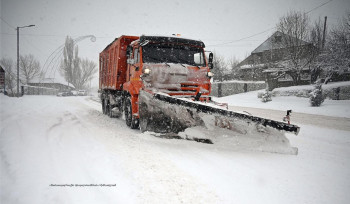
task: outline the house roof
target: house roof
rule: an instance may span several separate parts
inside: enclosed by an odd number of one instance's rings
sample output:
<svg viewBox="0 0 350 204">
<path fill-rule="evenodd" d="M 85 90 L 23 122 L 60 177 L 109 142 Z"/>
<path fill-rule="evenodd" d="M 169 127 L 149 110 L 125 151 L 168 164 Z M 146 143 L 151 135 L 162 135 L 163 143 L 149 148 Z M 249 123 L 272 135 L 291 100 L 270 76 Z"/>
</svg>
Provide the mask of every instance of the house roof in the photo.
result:
<svg viewBox="0 0 350 204">
<path fill-rule="evenodd" d="M 286 38 L 290 38 L 296 41 L 297 42 L 294 44 L 303 45 L 311 44 L 307 42 L 297 38 L 290 36 L 286 34 L 281 33 L 280 31 L 277 31 L 272 35 L 260 45 L 253 51 L 252 50 L 252 54 L 256 53 L 260 53 L 266 51 L 266 50 L 286 48 L 287 47 L 283 44 L 283 40 Z"/>
<path fill-rule="evenodd" d="M 30 84 L 60 84 L 68 87 L 68 85 L 66 84 L 68 84 L 65 80 L 61 79 L 53 78 L 46 78 L 42 79 L 36 78 L 31 80 L 27 83 Z M 71 84 L 69 84 L 69 87 L 74 88 L 76 88 Z"/>
</svg>

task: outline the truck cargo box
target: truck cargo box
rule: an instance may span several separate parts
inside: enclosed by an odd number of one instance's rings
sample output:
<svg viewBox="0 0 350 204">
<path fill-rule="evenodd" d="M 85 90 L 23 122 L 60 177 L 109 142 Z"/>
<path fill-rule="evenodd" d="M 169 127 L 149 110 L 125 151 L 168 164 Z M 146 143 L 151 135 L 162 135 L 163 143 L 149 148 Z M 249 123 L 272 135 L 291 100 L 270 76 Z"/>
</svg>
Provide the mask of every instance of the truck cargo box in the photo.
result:
<svg viewBox="0 0 350 204">
<path fill-rule="evenodd" d="M 127 55 L 126 57 L 127 46 L 133 41 L 134 41 L 140 38 L 136 36 L 124 36 L 124 35 L 118 38 L 117 38 L 110 44 L 100 53 L 99 60 L 100 65 L 99 68 L 99 88 L 101 89 L 122 90 L 122 85 L 126 82 L 127 62 Z"/>
</svg>

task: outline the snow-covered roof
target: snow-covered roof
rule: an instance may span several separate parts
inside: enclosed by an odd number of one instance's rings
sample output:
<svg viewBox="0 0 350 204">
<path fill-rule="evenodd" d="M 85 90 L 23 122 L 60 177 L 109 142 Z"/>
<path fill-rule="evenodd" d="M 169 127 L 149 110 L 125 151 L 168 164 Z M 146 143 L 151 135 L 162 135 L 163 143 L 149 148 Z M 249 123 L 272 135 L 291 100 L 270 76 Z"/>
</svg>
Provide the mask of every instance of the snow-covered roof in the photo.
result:
<svg viewBox="0 0 350 204">
<path fill-rule="evenodd" d="M 281 33 L 280 31 L 276 31 L 275 33 L 266 40 L 253 51 L 252 50 L 252 54 L 255 53 L 260 53 L 267 50 L 278 49 L 279 49 L 287 47 L 283 44 L 283 39 L 288 37 L 293 39 L 298 42 L 296 44 L 300 45 L 304 45 L 311 44 L 307 42 L 297 38 L 295 38 L 286 34 Z"/>
<path fill-rule="evenodd" d="M 33 79 L 32 79 L 28 82 L 31 83 L 54 83 L 55 79 L 53 78 L 45 78 L 43 79 L 35 78 Z"/>
<path fill-rule="evenodd" d="M 30 79 L 29 84 L 37 83 L 46 84 L 60 84 L 68 86 L 68 81 L 67 83 L 64 79 L 56 78 L 46 78 L 42 79 L 36 78 L 31 80 Z M 74 85 L 70 84 L 69 83 L 69 87 L 74 88 L 75 88 Z"/>
<path fill-rule="evenodd" d="M 253 81 L 249 80 L 245 81 L 241 80 L 228 80 L 230 81 L 215 82 L 213 82 L 213 84 L 217 84 L 230 83 L 244 83 L 259 84 L 265 84 L 265 81 Z"/>
<path fill-rule="evenodd" d="M 288 69 L 284 68 L 269 68 L 267 69 L 266 69 L 262 72 L 267 73 L 282 71 L 288 71 Z"/>
<path fill-rule="evenodd" d="M 263 68 L 267 65 L 263 64 L 247 64 L 240 66 L 240 69 L 252 69 L 259 68 Z"/>
</svg>

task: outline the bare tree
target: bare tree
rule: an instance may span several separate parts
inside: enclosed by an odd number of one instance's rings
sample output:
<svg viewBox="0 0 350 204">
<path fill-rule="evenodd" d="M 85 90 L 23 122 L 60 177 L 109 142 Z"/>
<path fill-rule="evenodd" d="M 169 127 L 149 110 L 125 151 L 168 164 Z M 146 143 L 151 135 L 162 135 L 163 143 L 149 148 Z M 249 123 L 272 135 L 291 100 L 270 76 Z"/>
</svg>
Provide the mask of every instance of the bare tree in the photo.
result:
<svg viewBox="0 0 350 204">
<path fill-rule="evenodd" d="M 81 73 L 80 61 L 81 61 L 79 57 L 78 56 L 78 46 L 76 46 L 74 50 L 74 56 L 72 70 L 72 79 L 71 83 L 77 88 L 80 89 Z"/>
<path fill-rule="evenodd" d="M 288 70 L 288 74 L 292 77 L 294 84 L 297 85 L 300 83 L 302 71 L 305 68 L 310 64 L 310 51 L 312 44 L 308 43 L 307 42 L 309 34 L 308 27 L 309 29 L 309 20 L 308 16 L 304 13 L 295 11 L 291 11 L 286 15 L 282 17 L 277 25 L 277 30 L 283 34 L 282 40 L 285 50 L 285 54 L 286 60 L 284 64 L 285 68 Z"/>
<path fill-rule="evenodd" d="M 350 11 L 348 11 L 341 21 L 334 27 L 330 31 L 327 38 L 327 42 L 324 47 L 319 53 L 314 63 L 319 72 L 323 72 L 325 77 L 325 83 L 328 83 L 332 77 L 336 75 L 341 76 L 344 71 L 350 67 Z"/>
<path fill-rule="evenodd" d="M 230 71 L 231 76 L 232 80 L 234 78 L 236 78 L 236 76 L 238 73 L 237 74 L 238 70 L 238 67 L 237 67 L 240 62 L 235 56 L 231 56 L 233 57 L 229 58 L 228 63 L 228 67 Z"/>
<path fill-rule="evenodd" d="M 323 32 L 324 30 L 323 23 L 320 18 L 318 20 L 313 23 L 313 25 L 311 25 L 309 36 L 309 42 L 313 44 L 315 49 L 318 51 L 321 51 L 323 47 Z M 326 36 L 326 33 L 325 34 Z"/>
<path fill-rule="evenodd" d="M 320 18 L 316 21 L 315 21 L 310 30 L 309 43 L 310 41 L 313 45 L 310 50 L 310 53 L 308 57 L 311 65 L 310 68 L 310 77 L 311 82 L 315 82 L 320 75 L 322 70 L 321 63 L 322 65 L 322 60 L 324 57 L 324 53 L 322 53 L 324 50 L 324 42 L 323 40 L 326 34 L 326 31 Z"/>
<path fill-rule="evenodd" d="M 223 56 L 217 55 L 219 54 L 214 53 L 213 64 L 214 70 L 213 68 L 214 78 L 215 80 L 222 81 L 224 80 L 225 70 L 227 69 L 227 65 Z"/>
<path fill-rule="evenodd" d="M 74 40 L 68 36 L 66 37 L 65 46 L 63 52 L 64 59 L 62 60 L 60 68 L 61 74 L 64 76 L 68 83 L 71 83 L 77 89 L 81 89 L 85 87 L 88 81 L 92 79 L 94 75 L 97 71 L 96 67 L 97 67 L 96 63 L 87 59 L 83 59 L 79 58 L 78 54 L 78 46 L 74 46 Z"/>
<path fill-rule="evenodd" d="M 77 82 L 76 86 L 80 89 L 85 87 L 86 88 L 87 83 L 91 80 L 92 80 L 94 76 L 97 72 L 97 67 L 96 63 L 88 59 L 82 59 L 80 64 L 81 70 L 80 69 L 79 74 L 77 77 Z"/>
<path fill-rule="evenodd" d="M 64 77 L 67 82 L 70 83 L 74 85 L 74 65 L 76 65 L 76 58 L 78 58 L 78 51 L 75 52 L 76 55 L 74 57 L 74 49 L 78 50 L 77 46 L 75 49 L 74 46 L 74 42 L 72 38 L 68 36 L 67 36 L 65 41 L 65 45 L 63 50 L 63 54 L 64 58 L 61 62 L 60 68 L 60 72 Z"/>
<path fill-rule="evenodd" d="M 333 62 L 333 67 L 332 71 L 337 72 L 341 74 L 342 72 L 350 67 L 350 12 L 349 10 L 344 18 L 340 21 L 338 25 L 331 30 L 329 39 L 327 40 L 329 41 L 328 46 L 328 53 L 330 57 L 329 61 Z"/>
<path fill-rule="evenodd" d="M 14 66 L 14 62 L 12 59 L 6 58 L 2 58 L 0 61 L 1 66 L 2 66 L 5 71 L 5 81 L 6 91 L 11 92 L 8 94 L 12 95 L 15 95 L 16 87 L 16 80 L 17 78 L 16 69 Z"/>
<path fill-rule="evenodd" d="M 21 79 L 23 83 L 27 83 L 26 84 L 30 82 L 30 80 L 37 78 L 38 79 L 42 77 L 43 75 L 43 73 L 41 69 L 39 61 L 35 59 L 33 55 L 29 54 L 31 55 L 20 56 L 19 66 L 20 70 Z"/>
</svg>

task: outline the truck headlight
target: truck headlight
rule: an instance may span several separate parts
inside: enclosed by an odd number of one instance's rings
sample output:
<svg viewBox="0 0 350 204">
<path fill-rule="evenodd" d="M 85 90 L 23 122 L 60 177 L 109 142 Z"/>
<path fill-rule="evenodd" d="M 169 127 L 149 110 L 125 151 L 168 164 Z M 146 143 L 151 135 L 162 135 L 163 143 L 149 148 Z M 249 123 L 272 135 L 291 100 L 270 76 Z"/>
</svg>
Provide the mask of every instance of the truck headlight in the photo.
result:
<svg viewBox="0 0 350 204">
<path fill-rule="evenodd" d="M 147 68 L 146 69 L 145 68 L 143 72 L 145 73 L 143 74 L 148 74 L 152 71 L 151 70 Z"/>
<path fill-rule="evenodd" d="M 215 75 L 211 72 L 208 72 L 207 75 L 209 78 L 213 77 Z"/>
</svg>

